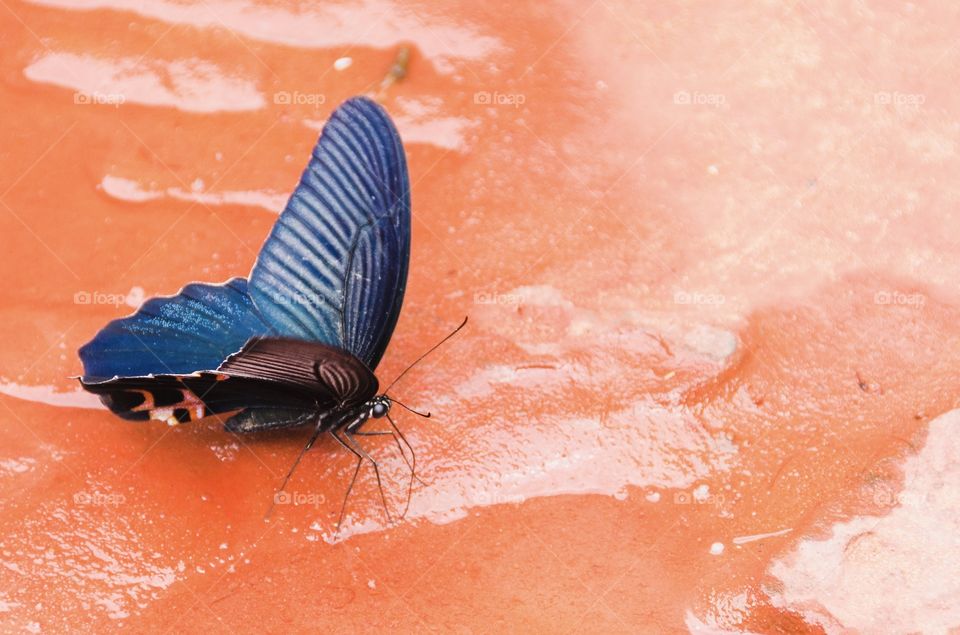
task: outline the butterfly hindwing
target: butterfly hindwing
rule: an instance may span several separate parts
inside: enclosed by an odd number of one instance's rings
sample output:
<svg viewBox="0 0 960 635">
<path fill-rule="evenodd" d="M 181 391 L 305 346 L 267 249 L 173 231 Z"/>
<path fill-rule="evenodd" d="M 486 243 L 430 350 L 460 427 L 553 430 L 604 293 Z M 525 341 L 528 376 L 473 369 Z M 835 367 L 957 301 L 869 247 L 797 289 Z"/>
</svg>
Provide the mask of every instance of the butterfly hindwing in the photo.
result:
<svg viewBox="0 0 960 635">
<path fill-rule="evenodd" d="M 216 371 L 176 375 L 151 375 L 139 377 L 119 377 L 97 382 L 82 381 L 85 389 L 101 396 L 103 403 L 121 417 L 134 420 L 160 420 L 172 424 L 201 419 L 207 416 L 241 410 L 227 422 L 228 430 L 239 431 L 284 427 L 301 424 L 316 414 L 351 407 L 365 402 L 376 394 L 378 386 L 376 378 L 359 360 L 343 351 L 323 344 L 282 338 L 253 338 L 238 352 L 230 356 Z"/>
<path fill-rule="evenodd" d="M 298 185 L 264 245 L 250 276 L 251 294 L 258 309 L 279 335 L 327 343 L 350 351 L 370 368 L 375 368 L 383 354 L 397 320 L 405 289 L 410 247 L 410 197 L 405 157 L 400 138 L 384 109 L 367 98 L 354 98 L 341 105 L 328 120 Z"/>
<path fill-rule="evenodd" d="M 100 396 L 104 404 L 119 416 L 132 420 L 158 420 L 173 424 L 197 420 L 215 414 L 226 413 L 246 408 L 270 408 L 282 403 L 289 408 L 307 411 L 314 408 L 314 402 L 306 392 L 280 384 L 242 377 L 233 377 L 213 371 L 183 375 L 153 375 L 141 377 L 120 377 L 98 382 L 82 381 L 85 389 Z"/>
</svg>

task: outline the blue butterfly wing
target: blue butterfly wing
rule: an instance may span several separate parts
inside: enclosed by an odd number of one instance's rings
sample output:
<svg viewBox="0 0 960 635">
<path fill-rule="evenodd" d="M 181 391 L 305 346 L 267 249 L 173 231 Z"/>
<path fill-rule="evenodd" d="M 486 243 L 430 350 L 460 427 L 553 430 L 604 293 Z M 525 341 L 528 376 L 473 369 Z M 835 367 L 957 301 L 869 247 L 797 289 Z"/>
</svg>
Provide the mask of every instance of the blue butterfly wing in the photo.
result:
<svg viewBox="0 0 960 635">
<path fill-rule="evenodd" d="M 258 314 L 249 295 L 246 278 L 236 278 L 220 285 L 197 283 L 186 285 L 177 296 L 150 298 L 134 315 L 112 321 L 78 351 L 84 367 L 84 381 L 94 381 L 116 377 L 144 376 L 150 374 L 185 374 L 200 370 L 216 369 L 224 359 L 241 348 L 252 337 L 269 333 L 269 326 Z"/>
<path fill-rule="evenodd" d="M 407 275 L 410 241 L 410 201 L 405 157 L 399 137 L 385 110 L 367 98 L 352 98 L 335 111 L 327 124 L 299 184 L 264 245 L 249 279 L 237 278 L 221 285 L 190 284 L 175 296 L 150 299 L 135 314 L 109 323 L 79 353 L 84 366 L 84 382 L 94 382 L 116 377 L 183 374 L 214 369 L 254 337 L 281 336 L 316 341 L 347 350 L 372 369 L 377 365 L 388 343 L 400 311 Z"/>
<path fill-rule="evenodd" d="M 250 293 L 258 310 L 278 335 L 321 342 L 347 350 L 373 369 L 379 363 L 398 319 L 406 284 L 410 245 L 410 208 L 409 185 L 405 156 L 400 137 L 386 112 L 372 100 L 360 97 L 348 100 L 334 112 L 325 127 L 298 185 L 264 245 L 250 276 Z"/>
</svg>

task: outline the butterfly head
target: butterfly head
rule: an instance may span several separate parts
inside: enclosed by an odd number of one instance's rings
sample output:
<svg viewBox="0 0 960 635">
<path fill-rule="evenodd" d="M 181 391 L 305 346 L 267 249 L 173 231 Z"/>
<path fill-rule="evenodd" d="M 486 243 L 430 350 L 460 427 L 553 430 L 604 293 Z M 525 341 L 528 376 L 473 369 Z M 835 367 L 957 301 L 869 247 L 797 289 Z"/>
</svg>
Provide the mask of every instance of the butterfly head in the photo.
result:
<svg viewBox="0 0 960 635">
<path fill-rule="evenodd" d="M 392 404 L 390 398 L 385 395 L 379 395 L 368 401 L 366 405 L 369 418 L 381 418 L 387 415 Z"/>
</svg>

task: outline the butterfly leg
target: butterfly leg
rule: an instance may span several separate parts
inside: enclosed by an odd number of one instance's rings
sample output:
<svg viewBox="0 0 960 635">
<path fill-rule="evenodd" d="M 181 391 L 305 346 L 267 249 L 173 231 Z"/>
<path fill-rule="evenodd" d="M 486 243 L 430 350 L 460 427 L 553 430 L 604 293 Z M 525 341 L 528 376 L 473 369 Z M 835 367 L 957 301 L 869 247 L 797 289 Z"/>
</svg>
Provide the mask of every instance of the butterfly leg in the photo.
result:
<svg viewBox="0 0 960 635">
<path fill-rule="evenodd" d="M 382 485 L 382 481 L 378 463 L 352 438 L 352 434 L 348 431 L 344 431 L 343 437 L 342 441 L 349 445 L 354 454 L 360 456 L 364 459 L 368 460 L 373 466 L 385 512 L 389 524 L 393 522 L 392 521 Z M 335 431 L 330 431 L 336 436 Z"/>
<path fill-rule="evenodd" d="M 408 463 L 412 474 L 412 478 L 415 478 L 419 483 L 425 487 L 427 486 L 415 473 L 416 457 L 412 446 L 389 415 L 387 414 L 388 421 L 395 435 L 395 439 L 400 438 L 397 442 L 399 444 L 401 439 L 410 451 L 412 463 Z"/>
<path fill-rule="evenodd" d="M 355 436 L 382 436 L 389 435 L 393 437 L 399 452 L 406 465 L 411 471 L 413 477 L 422 485 L 427 486 L 424 482 L 415 475 L 415 455 L 411 446 L 402 435 L 398 436 L 396 432 L 392 431 L 358 431 L 351 433 Z M 404 444 L 410 451 L 413 463 L 408 459 L 401 443 L 401 438 Z M 392 424 L 394 428 L 396 431 L 396 426 Z"/>
<path fill-rule="evenodd" d="M 357 457 L 357 463 L 352 477 L 344 498 L 338 518 L 336 532 L 339 534 L 345 512 L 347 502 L 362 465 L 363 457 L 341 439 L 336 433 L 334 429 L 330 429 L 330 434 L 338 443 Z"/>
<path fill-rule="evenodd" d="M 404 510 L 401 515 L 401 519 L 405 517 L 408 511 L 412 495 L 412 488 L 414 479 L 424 485 L 423 481 L 416 476 L 415 471 L 415 454 L 409 444 L 404 438 L 404 441 L 410 450 L 413 462 L 408 459 L 401 443 L 400 439 L 395 432 L 391 431 L 359 431 L 352 433 L 355 436 L 381 436 L 388 435 L 392 436 L 397 446 L 401 456 L 411 473 L 411 477 L 408 487 L 408 494 Z"/>
<path fill-rule="evenodd" d="M 411 473 L 411 477 L 408 486 L 408 494 L 407 499 L 402 517 L 405 517 L 408 511 L 412 497 L 412 491 L 414 480 L 415 479 L 423 485 L 427 486 L 416 474 L 415 470 L 416 460 L 416 456 L 412 447 L 398 427 L 393 421 L 388 412 L 386 416 L 393 432 L 395 432 L 395 441 L 396 439 L 399 448 L 401 439 L 410 450 L 412 462 L 408 463 Z M 405 462 L 407 458 L 404 456 Z M 401 455 L 403 453 L 401 448 Z"/>
<path fill-rule="evenodd" d="M 295 461 L 286 475 L 280 487 L 277 491 L 264 519 L 269 518 L 278 499 L 284 491 L 289 480 L 306 452 L 312 447 L 322 430 L 323 426 L 323 417 L 317 416 L 315 420 L 315 430 L 310 438 L 298 455 Z"/>
</svg>

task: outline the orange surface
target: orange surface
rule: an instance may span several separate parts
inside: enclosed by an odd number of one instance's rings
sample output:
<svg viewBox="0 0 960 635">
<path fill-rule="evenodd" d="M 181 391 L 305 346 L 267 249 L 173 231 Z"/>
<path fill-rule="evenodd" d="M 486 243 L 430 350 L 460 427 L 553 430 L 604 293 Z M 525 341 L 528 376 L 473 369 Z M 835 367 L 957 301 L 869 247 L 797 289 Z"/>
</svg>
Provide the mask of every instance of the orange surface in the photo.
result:
<svg viewBox="0 0 960 635">
<path fill-rule="evenodd" d="M 960 632 L 958 444 L 958 221 L 957 15 L 952 3 L 669 3 L 597 2 L 495 6 L 346 1 L 319 7 L 291 2 L 145 0 L 132 10 L 117 0 L 0 0 L 0 236 L 4 283 L 0 289 L 0 623 L 4 632 L 122 631 L 247 632 L 387 630 L 605 632 Z M 414 242 L 407 300 L 379 376 L 387 380 L 469 313 L 469 329 L 404 379 L 396 396 L 435 413 L 430 421 L 400 416 L 427 485 L 416 487 L 407 520 L 388 527 L 370 473 L 358 483 L 339 542 L 332 531 L 352 463 L 334 444 L 323 442 L 306 457 L 289 488 L 297 501 L 262 519 L 274 489 L 304 440 L 305 431 L 254 438 L 229 437 L 214 423 L 176 427 L 123 423 L 76 389 L 77 349 L 104 324 L 151 295 L 173 293 L 189 280 L 220 281 L 247 272 L 331 108 L 344 99 L 377 86 L 403 43 L 412 48 L 409 75 L 383 98 L 405 138 L 413 186 Z M 367 443 L 388 466 L 390 503 L 403 505 L 407 473 L 388 440 Z"/>
</svg>

